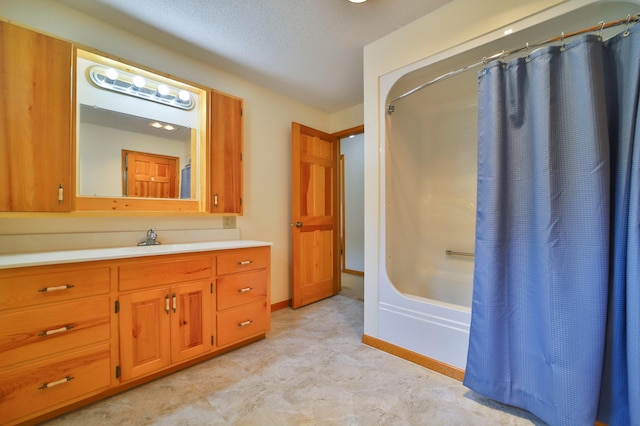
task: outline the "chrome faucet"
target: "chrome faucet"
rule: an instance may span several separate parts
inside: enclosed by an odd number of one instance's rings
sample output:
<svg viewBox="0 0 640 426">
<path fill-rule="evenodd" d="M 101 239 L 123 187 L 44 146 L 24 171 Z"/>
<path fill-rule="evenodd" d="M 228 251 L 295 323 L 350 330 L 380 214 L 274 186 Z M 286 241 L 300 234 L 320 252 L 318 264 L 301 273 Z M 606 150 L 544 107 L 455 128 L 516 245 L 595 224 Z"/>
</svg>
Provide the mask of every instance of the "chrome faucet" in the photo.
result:
<svg viewBox="0 0 640 426">
<path fill-rule="evenodd" d="M 158 245 L 162 244 L 157 240 L 156 228 L 152 228 L 147 231 L 147 235 L 146 240 L 139 243 L 138 242 L 138 246 Z"/>
</svg>

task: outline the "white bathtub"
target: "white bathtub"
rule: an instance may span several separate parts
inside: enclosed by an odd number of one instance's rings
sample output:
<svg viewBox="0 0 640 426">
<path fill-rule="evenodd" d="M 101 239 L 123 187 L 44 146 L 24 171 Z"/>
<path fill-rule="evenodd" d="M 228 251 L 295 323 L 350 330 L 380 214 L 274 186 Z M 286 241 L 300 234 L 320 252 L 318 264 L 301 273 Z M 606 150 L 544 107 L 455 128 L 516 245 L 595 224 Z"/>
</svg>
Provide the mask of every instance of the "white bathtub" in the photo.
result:
<svg viewBox="0 0 640 426">
<path fill-rule="evenodd" d="M 377 293 L 377 338 L 445 364 L 461 369 L 465 367 L 470 324 L 473 275 L 473 257 L 446 254 L 446 250 L 473 253 L 475 232 L 477 137 L 476 76 L 479 68 L 434 84 L 395 103 L 394 113 L 388 114 L 386 110 L 389 101 L 423 82 L 428 81 L 444 73 L 478 61 L 502 50 L 509 50 L 593 25 L 600 21 L 618 20 L 640 10 L 639 2 L 571 1 L 516 23 L 512 34 L 504 36 L 498 32 L 458 47 L 449 55 L 445 52 L 380 77 L 380 130 L 379 237 Z M 603 33 L 605 38 L 624 29 L 618 28 Z"/>
</svg>

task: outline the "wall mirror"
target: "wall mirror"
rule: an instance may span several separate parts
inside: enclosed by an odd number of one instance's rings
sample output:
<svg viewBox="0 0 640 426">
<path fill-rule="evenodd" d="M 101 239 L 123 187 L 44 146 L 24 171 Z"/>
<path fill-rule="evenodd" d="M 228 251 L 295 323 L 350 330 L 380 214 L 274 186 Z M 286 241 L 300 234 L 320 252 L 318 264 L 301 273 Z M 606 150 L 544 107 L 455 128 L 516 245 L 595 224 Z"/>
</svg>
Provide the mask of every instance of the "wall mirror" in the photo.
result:
<svg viewBox="0 0 640 426">
<path fill-rule="evenodd" d="M 205 200 L 206 138 L 206 90 L 104 56 L 78 49 L 76 75 L 76 210 L 160 210 L 201 211 Z"/>
</svg>

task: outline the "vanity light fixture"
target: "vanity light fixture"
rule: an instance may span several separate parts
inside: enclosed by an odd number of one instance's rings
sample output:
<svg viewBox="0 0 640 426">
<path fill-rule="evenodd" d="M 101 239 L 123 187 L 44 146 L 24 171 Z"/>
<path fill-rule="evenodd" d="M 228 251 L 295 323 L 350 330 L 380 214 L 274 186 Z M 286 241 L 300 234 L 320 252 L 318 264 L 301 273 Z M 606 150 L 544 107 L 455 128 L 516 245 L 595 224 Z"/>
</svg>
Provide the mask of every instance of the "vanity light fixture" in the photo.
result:
<svg viewBox="0 0 640 426">
<path fill-rule="evenodd" d="M 110 68 L 106 70 L 105 74 L 108 79 L 113 81 L 117 79 L 119 74 L 118 73 L 115 69 L 111 68 Z"/>
<path fill-rule="evenodd" d="M 138 88 L 144 88 L 146 84 L 146 82 L 144 78 L 140 76 L 134 76 L 132 81 L 134 86 Z"/>
<path fill-rule="evenodd" d="M 88 79 L 96 86 L 100 88 L 124 94 L 186 110 L 190 110 L 195 106 L 195 102 L 191 93 L 186 90 L 182 89 L 128 72 L 100 65 L 94 65 L 88 69 Z"/>
<path fill-rule="evenodd" d="M 348 0 L 352 3 L 363 3 L 367 0 Z"/>
</svg>

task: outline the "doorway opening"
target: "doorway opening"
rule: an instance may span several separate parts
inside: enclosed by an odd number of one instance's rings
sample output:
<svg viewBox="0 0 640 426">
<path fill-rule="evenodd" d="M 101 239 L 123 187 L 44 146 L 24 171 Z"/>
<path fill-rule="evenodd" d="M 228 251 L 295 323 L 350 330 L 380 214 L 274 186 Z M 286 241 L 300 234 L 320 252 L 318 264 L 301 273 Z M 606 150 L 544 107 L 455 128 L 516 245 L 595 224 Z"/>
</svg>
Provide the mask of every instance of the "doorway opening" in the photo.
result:
<svg viewBox="0 0 640 426">
<path fill-rule="evenodd" d="M 364 127 L 359 127 L 351 130 L 349 134 L 341 134 L 339 140 L 339 151 L 340 159 L 339 164 L 340 236 L 341 294 L 360 300 L 364 300 Z"/>
</svg>

